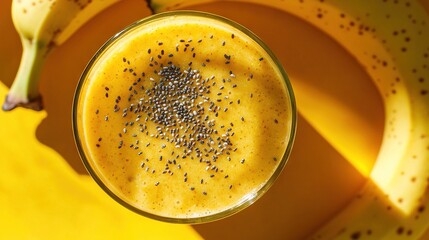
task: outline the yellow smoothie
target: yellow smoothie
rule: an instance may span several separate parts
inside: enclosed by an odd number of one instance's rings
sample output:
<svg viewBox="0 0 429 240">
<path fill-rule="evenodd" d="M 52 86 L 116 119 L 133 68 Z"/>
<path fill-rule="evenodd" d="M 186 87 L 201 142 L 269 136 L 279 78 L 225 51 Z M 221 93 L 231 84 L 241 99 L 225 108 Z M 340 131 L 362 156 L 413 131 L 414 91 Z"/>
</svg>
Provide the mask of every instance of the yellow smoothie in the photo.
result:
<svg viewBox="0 0 429 240">
<path fill-rule="evenodd" d="M 87 167 L 95 178 L 109 193 L 134 210 L 169 219 L 197 219 L 219 215 L 226 210 L 250 203 L 260 192 L 264 192 L 283 168 L 293 139 L 295 114 L 294 105 L 283 72 L 268 53 L 256 41 L 240 30 L 216 18 L 207 18 L 200 14 L 167 14 L 144 22 L 129 29 L 106 47 L 85 73 L 77 102 L 76 119 L 81 151 Z"/>
</svg>

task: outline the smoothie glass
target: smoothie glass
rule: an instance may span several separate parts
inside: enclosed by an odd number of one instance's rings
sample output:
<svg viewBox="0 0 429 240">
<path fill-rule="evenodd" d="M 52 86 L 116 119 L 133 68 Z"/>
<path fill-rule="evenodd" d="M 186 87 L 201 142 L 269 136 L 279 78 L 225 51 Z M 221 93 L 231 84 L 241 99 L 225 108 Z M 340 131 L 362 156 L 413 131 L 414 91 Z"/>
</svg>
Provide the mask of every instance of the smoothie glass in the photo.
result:
<svg viewBox="0 0 429 240">
<path fill-rule="evenodd" d="M 213 221 L 229 216 L 249 206 L 264 194 L 279 176 L 288 160 L 294 140 L 296 124 L 296 106 L 291 84 L 279 61 L 265 44 L 253 33 L 237 23 L 219 16 L 195 11 L 174 11 L 151 16 L 132 24 L 108 40 L 90 60 L 81 77 L 76 90 L 72 111 L 74 136 L 80 156 L 89 173 L 102 189 L 116 201 L 132 211 L 147 217 L 167 222 L 192 224 Z"/>
</svg>

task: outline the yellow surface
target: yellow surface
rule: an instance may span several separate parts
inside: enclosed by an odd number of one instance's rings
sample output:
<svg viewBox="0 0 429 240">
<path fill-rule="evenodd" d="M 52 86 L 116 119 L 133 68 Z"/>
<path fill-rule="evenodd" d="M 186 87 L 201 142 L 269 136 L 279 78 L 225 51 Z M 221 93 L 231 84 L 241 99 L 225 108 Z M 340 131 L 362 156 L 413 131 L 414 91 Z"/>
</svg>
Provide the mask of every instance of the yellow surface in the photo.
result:
<svg viewBox="0 0 429 240">
<path fill-rule="evenodd" d="M 62 46 L 54 50 L 48 58 L 42 75 L 41 88 L 45 103 L 45 113 L 33 113 L 20 109 L 16 112 L 0 113 L 0 122 L 5 129 L 0 132 L 1 169 L 6 177 L 1 178 L 0 198 L 2 202 L 0 209 L 0 239 L 59 239 L 68 234 L 81 234 L 75 238 L 85 239 L 84 230 L 105 239 L 115 239 L 115 231 L 125 239 L 136 230 L 144 237 L 145 232 L 161 230 L 156 236 L 152 235 L 148 239 L 177 239 L 180 234 L 173 229 L 184 230 L 186 239 L 192 239 L 195 233 L 185 226 L 163 224 L 147 225 L 149 221 L 136 216 L 115 203 L 88 177 L 75 148 L 71 130 L 71 104 L 77 80 L 90 57 L 106 39 L 130 23 L 149 14 L 144 0 L 126 0 L 110 8 L 87 24 Z M 298 118 L 297 136 L 292 155 L 284 171 L 271 189 L 262 198 L 249 208 L 229 218 L 212 223 L 199 225 L 192 227 L 205 239 L 266 239 L 277 239 L 296 240 L 308 235 L 345 205 L 366 180 L 302 118 Z M 274 10 L 254 5 L 221 3 L 223 4 L 200 6 L 196 9 L 220 13 L 250 27 L 276 52 L 287 69 L 294 84 L 299 73 L 304 74 L 301 79 L 317 86 L 317 77 L 321 69 L 330 70 L 337 68 L 337 64 L 330 64 L 322 56 L 340 57 L 343 65 L 355 73 L 362 71 L 355 64 L 354 60 L 332 40 L 298 19 Z M 20 42 L 10 20 L 10 1 L 0 1 L 0 30 L 2 37 L 0 47 L 0 81 L 9 87 L 18 67 L 21 51 Z M 44 165 L 30 164 L 29 156 L 36 157 L 44 154 L 55 157 L 42 158 L 50 164 L 58 164 L 63 170 L 56 180 L 41 177 L 43 172 L 51 174 L 52 170 L 43 169 Z M 100 214 L 91 217 L 85 214 L 86 222 L 74 216 L 82 211 L 84 205 L 88 212 L 97 210 Z M 305 60 L 310 58 L 322 64 L 309 71 Z M 54 188 L 60 180 L 77 184 L 74 188 L 70 187 Z M 128 221 L 142 221 L 137 229 L 131 222 L 128 227 L 115 229 L 122 221 L 126 226 Z M 6 192 L 6 189 L 21 189 L 21 193 L 27 193 L 25 199 L 20 199 L 20 194 Z M 11 164 L 19 164 L 30 169 L 17 171 L 10 168 Z M 23 210 L 21 203 L 31 204 L 31 202 L 43 202 L 43 206 L 31 205 Z M 255 13 L 265 14 L 264 21 L 254 21 Z M 117 217 L 112 225 L 103 220 L 111 215 Z M 31 128 L 22 128 L 22 121 L 33 121 Z M 69 212 L 55 215 L 55 210 L 65 208 Z M 318 46 L 307 39 L 318 39 Z M 0 99 L 4 97 L 7 91 L 3 88 Z M 23 188 L 24 182 L 34 190 Z M 22 143 L 30 142 L 23 151 Z M 90 223 L 102 226 L 89 228 Z M 269 26 L 263 23 L 274 21 Z M 367 120 L 371 122 L 371 114 Z M 283 39 L 279 35 L 288 37 Z"/>
<path fill-rule="evenodd" d="M 165 239 L 173 236 L 177 239 L 199 239 L 198 235 L 189 226 L 167 224 L 144 218 L 125 209 L 106 196 L 96 184 L 87 176 L 79 176 L 66 164 L 63 158 L 51 149 L 41 144 L 35 137 L 34 130 L 40 122 L 46 116 L 46 112 L 36 112 L 28 110 L 18 109 L 10 113 L 0 112 L 0 124 L 6 127 L 2 128 L 0 146 L 2 157 L 0 161 L 0 168 L 2 172 L 0 176 L 0 224 L 3 228 L 0 232 L 0 239 L 146 239 L 150 238 Z M 2 84 L 0 88 L 0 95 L 6 94 L 6 87 Z"/>
<path fill-rule="evenodd" d="M 151 221 L 130 212 L 114 202 L 88 177 L 76 152 L 71 131 L 70 111 L 74 88 L 83 68 L 96 49 L 109 37 L 130 23 L 149 14 L 144 0 L 126 0 L 114 6 L 83 27 L 79 32 L 49 56 L 46 67 L 42 74 L 41 90 L 45 101 L 46 112 L 36 113 L 20 109 L 7 113 L 0 112 L 0 171 L 0 239 L 132 239 L 134 235 L 141 239 L 199 239 L 194 230 L 205 239 L 275 239 L 298 240 L 310 234 L 348 202 L 366 180 L 358 171 L 303 119 L 299 117 L 296 142 L 289 162 L 279 179 L 264 197 L 247 209 L 227 219 L 192 227 L 167 224 Z M 247 26 L 264 40 L 278 56 L 288 72 L 296 91 L 298 107 L 321 101 L 312 95 L 317 88 L 319 97 L 341 103 L 341 109 L 348 109 L 359 113 L 361 126 L 369 126 L 360 131 L 354 131 L 352 141 L 358 141 L 366 155 L 364 162 L 367 169 L 371 166 L 377 153 L 383 127 L 383 109 L 377 92 L 363 69 L 332 39 L 300 20 L 276 10 L 248 4 L 223 3 L 195 7 L 195 9 L 210 11 L 224 15 Z M 2 36 L 0 47 L 0 81 L 10 87 L 18 65 L 21 52 L 19 39 L 13 28 L 10 18 L 10 1 L 0 1 L 0 32 Z M 346 77 L 367 92 L 366 96 L 357 93 L 344 94 L 345 85 L 340 80 Z M 3 84 L 0 88 L 0 100 L 6 95 L 6 89 Z M 266 16 L 254 21 L 257 14 Z M 366 108 L 368 102 L 372 104 L 370 108 Z"/>
</svg>

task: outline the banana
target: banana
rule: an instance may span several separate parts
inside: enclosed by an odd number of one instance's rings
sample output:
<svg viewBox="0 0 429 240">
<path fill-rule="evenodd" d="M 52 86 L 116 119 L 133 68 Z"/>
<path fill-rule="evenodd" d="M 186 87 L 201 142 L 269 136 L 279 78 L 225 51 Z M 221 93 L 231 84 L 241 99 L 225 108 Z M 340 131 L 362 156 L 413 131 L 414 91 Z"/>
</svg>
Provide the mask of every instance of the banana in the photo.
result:
<svg viewBox="0 0 429 240">
<path fill-rule="evenodd" d="M 406 238 L 419 239 L 429 226 L 429 215 L 428 211 L 429 197 L 428 187 L 429 177 L 429 15 L 418 1 L 388 0 L 346 1 L 338 0 L 292 0 L 288 1 L 274 0 L 235 0 L 239 2 L 248 2 L 266 5 L 294 15 L 310 23 L 333 37 L 363 66 L 378 88 L 384 102 L 385 112 L 385 127 L 382 145 L 366 185 L 348 205 L 309 238 L 316 239 L 399 239 Z M 303 116 L 342 153 L 347 153 L 345 138 L 339 138 L 337 134 L 326 131 L 329 122 L 312 118 L 311 107 L 299 110 Z M 216 1 L 212 0 L 197 1 L 193 0 L 179 1 L 168 1 L 160 0 L 151 2 L 154 12 L 185 8 L 193 5 Z"/>
<path fill-rule="evenodd" d="M 52 49 L 66 41 L 76 30 L 95 15 L 120 0 L 79 0 L 75 1 L 63 0 L 13 0 L 12 5 L 12 17 L 14 25 L 20 37 L 23 51 L 21 60 L 17 74 L 4 103 L 2 107 L 3 111 L 9 111 L 19 106 L 36 110 L 40 110 L 43 108 L 41 96 L 38 87 L 41 71 L 45 60 Z"/>
</svg>

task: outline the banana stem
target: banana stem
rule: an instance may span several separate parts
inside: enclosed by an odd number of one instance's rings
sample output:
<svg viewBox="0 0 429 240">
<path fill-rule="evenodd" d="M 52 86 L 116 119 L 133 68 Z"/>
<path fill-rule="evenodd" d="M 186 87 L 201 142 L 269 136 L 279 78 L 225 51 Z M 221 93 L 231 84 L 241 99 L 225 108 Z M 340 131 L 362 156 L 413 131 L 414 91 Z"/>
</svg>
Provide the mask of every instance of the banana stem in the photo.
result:
<svg viewBox="0 0 429 240">
<path fill-rule="evenodd" d="M 22 56 L 18 71 L 14 81 L 4 102 L 2 108 L 5 111 L 10 111 L 17 107 L 21 107 L 28 108 L 39 111 L 43 109 L 42 100 L 39 92 L 38 85 L 42 68 L 44 64 L 46 55 L 49 49 L 47 45 L 36 42 L 32 42 L 30 39 L 21 38 L 22 45 L 23 49 Z"/>
</svg>

